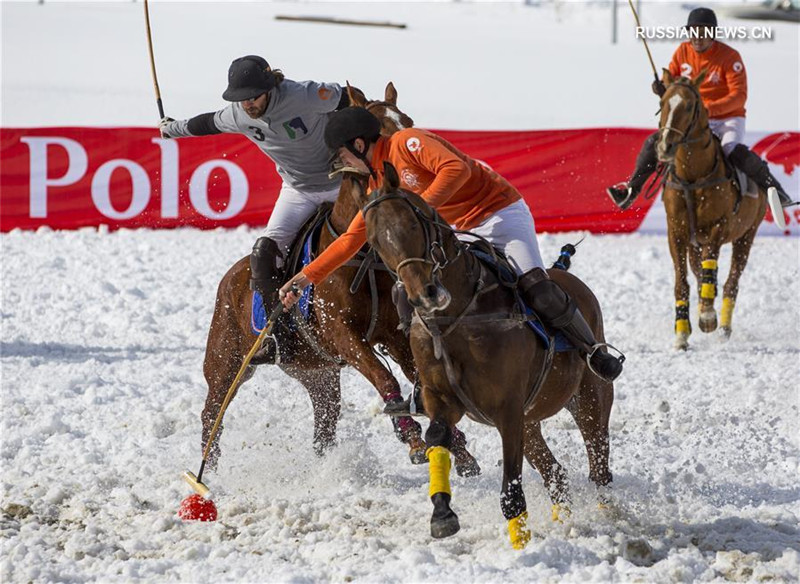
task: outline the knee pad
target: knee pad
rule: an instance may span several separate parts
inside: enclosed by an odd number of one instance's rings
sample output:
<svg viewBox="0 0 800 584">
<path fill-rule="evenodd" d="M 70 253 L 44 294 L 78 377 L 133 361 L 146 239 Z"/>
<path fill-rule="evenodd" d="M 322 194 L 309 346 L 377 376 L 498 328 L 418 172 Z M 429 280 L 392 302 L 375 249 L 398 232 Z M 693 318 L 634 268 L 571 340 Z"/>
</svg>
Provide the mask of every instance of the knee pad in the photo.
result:
<svg viewBox="0 0 800 584">
<path fill-rule="evenodd" d="M 277 281 L 279 278 L 279 271 L 277 265 L 278 258 L 282 257 L 277 243 L 269 237 L 259 237 L 255 243 L 250 258 L 251 275 L 254 280 Z"/>
</svg>

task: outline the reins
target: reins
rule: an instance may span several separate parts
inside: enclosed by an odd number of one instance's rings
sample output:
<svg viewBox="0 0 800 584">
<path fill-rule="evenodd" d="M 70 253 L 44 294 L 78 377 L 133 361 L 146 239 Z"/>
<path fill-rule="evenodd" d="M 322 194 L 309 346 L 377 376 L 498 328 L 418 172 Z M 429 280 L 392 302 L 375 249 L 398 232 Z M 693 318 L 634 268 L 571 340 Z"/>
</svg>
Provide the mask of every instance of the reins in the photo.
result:
<svg viewBox="0 0 800 584">
<path fill-rule="evenodd" d="M 498 274 L 498 281 L 487 285 L 485 276 L 486 269 L 482 262 L 478 262 L 480 272 L 473 288 L 470 299 L 457 316 L 444 316 L 422 315 L 416 309 L 411 323 L 419 323 L 432 339 L 434 357 L 442 362 L 451 387 L 472 418 L 481 423 L 494 425 L 490 419 L 481 411 L 461 386 L 443 340 L 465 323 L 513 321 L 522 325 L 529 320 L 528 316 L 517 310 L 493 313 L 473 314 L 480 297 L 501 287 L 516 287 L 518 277 L 515 272 L 513 281 L 506 281 Z M 498 261 L 494 248 L 485 238 L 471 232 L 454 229 L 442 221 L 434 209 L 432 218 L 427 216 L 410 200 L 407 194 L 400 192 L 381 193 L 376 190 L 371 193 L 361 211 L 365 219 L 368 212 L 388 200 L 402 200 L 410 207 L 422 225 L 426 240 L 425 249 L 426 257 L 412 257 L 404 259 L 393 270 L 402 284 L 399 273 L 402 268 L 415 263 L 421 263 L 433 266 L 432 274 L 433 278 L 463 254 L 467 259 L 471 254 L 464 254 L 466 245 L 455 239 L 457 251 L 455 257 L 447 258 L 443 242 L 443 229 L 453 234 L 460 233 L 467 234 L 485 242 L 493 260 Z M 525 412 L 530 408 L 549 371 L 553 359 L 555 342 L 551 339 L 538 376 L 525 402 Z M 473 278 L 473 267 L 468 262 L 466 266 L 469 280 Z M 435 231 L 435 237 L 431 237 L 431 231 Z M 441 258 L 434 257 L 439 253 Z"/>
</svg>

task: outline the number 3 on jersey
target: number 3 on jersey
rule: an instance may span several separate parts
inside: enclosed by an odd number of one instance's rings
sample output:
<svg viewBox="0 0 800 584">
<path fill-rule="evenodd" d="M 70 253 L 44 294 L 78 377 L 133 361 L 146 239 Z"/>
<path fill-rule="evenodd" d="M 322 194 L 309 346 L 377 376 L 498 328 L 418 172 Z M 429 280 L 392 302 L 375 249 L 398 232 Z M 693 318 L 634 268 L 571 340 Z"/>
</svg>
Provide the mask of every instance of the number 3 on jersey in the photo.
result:
<svg viewBox="0 0 800 584">
<path fill-rule="evenodd" d="M 265 138 L 265 137 L 261 129 L 256 127 L 251 126 L 247 127 L 252 130 L 253 130 L 255 140 L 264 142 Z"/>
</svg>

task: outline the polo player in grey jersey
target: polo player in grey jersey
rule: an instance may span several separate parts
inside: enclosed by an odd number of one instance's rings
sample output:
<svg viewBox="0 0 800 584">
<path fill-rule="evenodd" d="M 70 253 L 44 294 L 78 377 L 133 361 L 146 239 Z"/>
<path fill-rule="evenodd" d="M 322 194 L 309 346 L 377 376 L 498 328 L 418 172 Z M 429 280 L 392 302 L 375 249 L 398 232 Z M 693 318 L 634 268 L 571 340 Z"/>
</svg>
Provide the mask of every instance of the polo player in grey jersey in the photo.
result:
<svg viewBox="0 0 800 584">
<path fill-rule="evenodd" d="M 330 113 L 349 105 L 348 95 L 339 84 L 310 81 L 297 82 L 286 78 L 280 70 L 272 70 L 265 58 L 249 55 L 233 60 L 228 72 L 228 87 L 221 97 L 232 103 L 223 109 L 178 121 L 166 117 L 158 124 L 163 138 L 199 136 L 227 133 L 243 134 L 274 162 L 283 182 L 278 198 L 263 235 L 255 243 L 250 258 L 251 275 L 250 288 L 261 293 L 267 311 L 277 300 L 276 293 L 281 280 L 279 271 L 289 247 L 300 228 L 322 203 L 334 201 L 337 197 L 341 179 L 328 177 L 332 153 L 325 144 L 324 131 Z"/>
</svg>

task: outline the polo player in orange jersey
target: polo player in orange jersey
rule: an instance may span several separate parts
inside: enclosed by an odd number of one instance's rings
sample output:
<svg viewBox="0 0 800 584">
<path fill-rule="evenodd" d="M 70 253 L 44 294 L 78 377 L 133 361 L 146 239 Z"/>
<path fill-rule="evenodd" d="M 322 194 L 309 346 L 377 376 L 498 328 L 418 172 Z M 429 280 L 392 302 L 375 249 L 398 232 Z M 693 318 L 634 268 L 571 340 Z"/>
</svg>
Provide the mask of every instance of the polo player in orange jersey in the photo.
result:
<svg viewBox="0 0 800 584">
<path fill-rule="evenodd" d="M 669 73 L 674 77 L 683 76 L 693 80 L 704 70 L 708 72 L 698 91 L 708 112 L 709 124 L 712 131 L 720 140 L 722 149 L 734 166 L 742 171 L 766 192 L 771 186 L 776 189 L 779 201 L 770 200 L 770 205 L 774 216 L 782 215 L 782 208 L 792 204 L 792 200 L 772 174 L 764 161 L 744 144 L 747 85 L 746 71 L 741 57 L 736 50 L 714 38 L 717 22 L 716 14 L 710 8 L 696 8 L 690 12 L 685 28 L 689 31 L 691 40 L 681 44 L 675 52 L 669 65 Z M 624 210 L 631 206 L 656 168 L 657 160 L 655 146 L 658 136 L 657 132 L 647 138 L 637 158 L 635 169 L 629 181 L 608 188 L 607 192 L 617 206 Z M 665 93 L 666 89 L 662 81 L 658 80 L 652 83 L 652 91 L 660 97 Z"/>
</svg>

